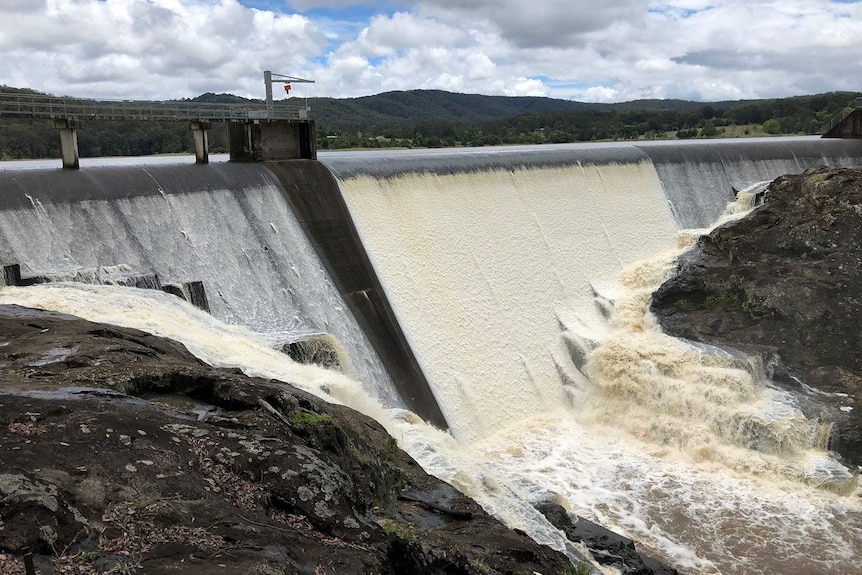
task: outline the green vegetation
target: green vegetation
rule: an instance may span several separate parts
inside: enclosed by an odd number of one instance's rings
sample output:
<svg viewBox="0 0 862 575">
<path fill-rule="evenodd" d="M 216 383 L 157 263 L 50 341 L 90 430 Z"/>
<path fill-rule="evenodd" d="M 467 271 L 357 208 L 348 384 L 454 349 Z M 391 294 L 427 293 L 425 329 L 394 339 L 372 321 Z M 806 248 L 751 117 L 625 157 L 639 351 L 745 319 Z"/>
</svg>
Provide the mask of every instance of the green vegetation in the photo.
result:
<svg viewBox="0 0 862 575">
<path fill-rule="evenodd" d="M 415 90 L 348 99 L 311 98 L 307 100 L 317 124 L 319 150 L 355 148 L 485 146 L 513 144 L 534 144 L 618 140 L 671 139 L 759 136 L 778 134 L 815 134 L 857 95 L 844 92 L 780 99 L 707 103 L 676 100 L 645 100 L 615 104 L 593 104 L 548 98 L 487 96 L 428 90 Z M 86 121 L 78 133 L 81 156 L 102 156 L 192 153 L 194 148 L 188 125 L 183 122 L 114 122 Z M 50 121 L 11 117 L 0 120 L 0 159 L 59 158 L 59 138 Z M 211 154 L 228 150 L 227 126 L 215 123 L 209 135 Z M 204 103 L 237 103 L 250 101 L 233 95 L 207 93 L 191 100 Z M 31 90 L 0 86 L 0 91 L 39 94 Z M 305 106 L 304 98 L 292 98 L 286 103 Z"/>
<path fill-rule="evenodd" d="M 706 284 L 705 289 L 712 295 L 707 296 L 704 302 L 704 307 L 711 311 L 731 311 L 740 310 L 746 314 L 754 321 L 762 319 L 766 313 L 766 309 L 761 298 L 753 295 L 747 295 L 741 290 L 723 282 L 711 283 Z M 681 300 L 677 302 L 679 308 L 687 311 L 684 306 L 679 306 L 680 302 L 686 302 L 686 305 L 694 305 L 686 300 Z"/>
<path fill-rule="evenodd" d="M 590 566 L 584 563 L 578 563 L 580 564 L 570 566 L 567 570 L 567 575 L 592 575 L 594 571 Z"/>
<path fill-rule="evenodd" d="M 760 320 L 765 314 L 766 310 L 761 299 L 760 299 L 752 295 L 743 301 L 741 307 L 753 320 Z"/>
<path fill-rule="evenodd" d="M 291 424 L 307 426 L 316 426 L 328 424 L 333 424 L 333 419 L 331 415 L 319 414 L 307 411 L 302 411 L 298 410 L 290 413 L 288 420 Z"/>
<path fill-rule="evenodd" d="M 418 536 L 415 525 L 409 523 L 387 518 L 377 520 L 378 524 L 386 533 L 407 541 L 418 541 Z"/>
</svg>

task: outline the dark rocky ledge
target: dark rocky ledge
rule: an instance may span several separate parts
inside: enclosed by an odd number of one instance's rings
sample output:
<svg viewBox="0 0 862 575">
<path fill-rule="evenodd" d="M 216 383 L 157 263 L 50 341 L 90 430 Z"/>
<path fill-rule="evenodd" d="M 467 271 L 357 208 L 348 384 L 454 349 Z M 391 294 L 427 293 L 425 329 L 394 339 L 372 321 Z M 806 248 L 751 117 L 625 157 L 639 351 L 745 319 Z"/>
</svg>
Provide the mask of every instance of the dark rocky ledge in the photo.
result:
<svg viewBox="0 0 862 575">
<path fill-rule="evenodd" d="M 549 522 L 563 532 L 570 541 L 583 543 L 598 564 L 609 567 L 624 575 L 678 575 L 678 571 L 639 551 L 634 541 L 591 521 L 568 512 L 561 505 L 548 501 L 535 506 Z"/>
<path fill-rule="evenodd" d="M 158 573 L 331 574 L 562 574 L 577 572 L 563 556 L 500 524 L 449 485 L 428 475 L 375 422 L 347 408 L 331 405 L 293 388 L 203 364 L 179 344 L 139 332 L 52 313 L 0 305 L 0 574 L 25 574 L 22 552 L 29 546 L 39 573 Z"/>
<path fill-rule="evenodd" d="M 655 293 L 652 308 L 666 332 L 688 339 L 732 347 L 762 355 L 776 382 L 798 392 L 807 415 L 835 423 L 831 446 L 851 464 L 862 465 L 862 171 L 855 169 L 832 169 L 820 168 L 799 175 L 780 177 L 771 184 L 766 203 L 742 220 L 719 228 L 700 239 L 696 247 L 679 259 L 677 273 Z"/>
</svg>

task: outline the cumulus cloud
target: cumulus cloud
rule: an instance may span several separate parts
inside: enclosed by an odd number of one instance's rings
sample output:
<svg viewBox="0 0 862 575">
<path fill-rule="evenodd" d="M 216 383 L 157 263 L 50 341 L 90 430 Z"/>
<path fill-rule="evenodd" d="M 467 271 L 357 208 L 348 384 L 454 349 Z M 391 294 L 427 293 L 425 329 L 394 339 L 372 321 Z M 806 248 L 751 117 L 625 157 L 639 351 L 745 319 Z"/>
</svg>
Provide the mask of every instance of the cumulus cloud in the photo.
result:
<svg viewBox="0 0 862 575">
<path fill-rule="evenodd" d="M 263 92 L 261 70 L 307 68 L 309 61 L 327 44 L 324 36 L 314 23 L 302 15 L 277 13 L 246 8 L 236 0 L 48 0 L 40 10 L 13 11 L 0 4 L 0 46 L 5 56 L 0 62 L 0 77 L 4 83 L 37 88 L 56 93 L 119 98 L 156 98 L 196 96 L 204 84 L 213 91 L 233 91 L 242 95 L 259 95 Z"/>
<path fill-rule="evenodd" d="M 857 57 L 858 42 L 862 35 L 862 3 L 809 0 L 607 0 L 600 3 L 584 0 L 389 0 L 384 2 L 355 0 L 0 0 L 0 83 L 74 95 L 125 98 L 190 97 L 209 90 L 259 97 L 263 94 L 262 69 L 314 77 L 311 95 L 343 97 L 418 88 L 510 95 L 540 95 L 596 101 L 615 101 L 644 98 L 734 99 L 862 89 L 862 66 Z"/>
<path fill-rule="evenodd" d="M 432 12 L 453 15 L 457 18 L 490 22 L 498 28 L 502 37 L 518 48 L 547 47 L 573 47 L 591 42 L 591 34 L 622 25 L 635 26 L 643 17 L 649 0 L 615 0 L 598 3 L 593 0 L 571 0 L 564 2 L 553 0 L 535 0 L 528 2 L 521 0 L 499 0 L 492 2 L 485 0 L 424 0 L 421 4 Z"/>
</svg>

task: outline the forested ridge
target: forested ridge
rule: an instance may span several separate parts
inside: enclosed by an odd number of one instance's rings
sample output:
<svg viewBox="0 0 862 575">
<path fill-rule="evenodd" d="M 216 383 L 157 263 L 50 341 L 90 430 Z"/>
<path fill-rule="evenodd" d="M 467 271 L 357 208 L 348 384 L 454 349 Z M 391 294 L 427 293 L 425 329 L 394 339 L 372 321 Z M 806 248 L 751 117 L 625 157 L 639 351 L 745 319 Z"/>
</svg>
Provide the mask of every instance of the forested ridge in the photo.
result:
<svg viewBox="0 0 862 575">
<path fill-rule="evenodd" d="M 678 100 L 642 100 L 613 104 L 597 104 L 539 97 L 513 97 L 450 93 L 436 90 L 395 91 L 357 98 L 289 98 L 288 105 L 308 105 L 317 124 L 318 149 L 466 146 L 555 143 L 585 141 L 725 137 L 788 134 L 815 134 L 858 95 L 854 93 L 840 92 L 776 99 L 713 102 L 709 103 Z M 78 133 L 80 153 L 83 157 L 185 153 L 193 151 L 192 139 L 186 122 L 125 122 L 87 121 Z M 59 157 L 59 139 L 50 121 L 11 116 L 0 118 L 0 159 L 14 159 Z M 210 133 L 211 153 L 227 151 L 227 128 L 216 123 Z M 228 94 L 207 93 L 186 101 L 213 103 L 258 102 Z M 0 91 L 41 94 L 32 90 L 0 86 Z"/>
</svg>

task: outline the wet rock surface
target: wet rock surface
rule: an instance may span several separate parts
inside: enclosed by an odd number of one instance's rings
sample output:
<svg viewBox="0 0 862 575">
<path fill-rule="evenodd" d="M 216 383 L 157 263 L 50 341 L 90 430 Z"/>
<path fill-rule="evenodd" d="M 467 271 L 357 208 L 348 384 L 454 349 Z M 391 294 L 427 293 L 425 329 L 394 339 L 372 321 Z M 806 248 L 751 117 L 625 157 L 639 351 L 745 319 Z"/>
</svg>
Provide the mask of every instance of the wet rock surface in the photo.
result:
<svg viewBox="0 0 862 575">
<path fill-rule="evenodd" d="M 655 559 L 638 551 L 635 544 L 632 540 L 607 529 L 598 524 L 568 512 L 557 503 L 544 503 L 536 506 L 552 525 L 563 531 L 568 539 L 575 543 L 583 543 L 598 564 L 615 569 L 617 573 L 625 575 L 679 575 L 676 570 L 667 566 Z"/>
<path fill-rule="evenodd" d="M 289 386 L 207 366 L 192 356 L 182 345 L 130 329 L 92 323 L 60 314 L 0 305 L 0 574 L 24 574 L 23 548 L 32 549 L 39 573 L 352 574 L 563 574 L 571 571 L 568 559 L 493 520 L 476 503 L 426 473 L 374 421 L 342 406 L 331 405 Z"/>
<path fill-rule="evenodd" d="M 806 415 L 835 423 L 830 448 L 842 455 L 849 464 L 862 465 L 862 171 L 855 169 L 819 169 L 799 175 L 779 177 L 770 187 L 765 204 L 740 221 L 715 229 L 679 260 L 676 274 L 655 293 L 651 308 L 665 331 L 678 337 L 732 347 L 762 356 L 775 381 L 797 392 Z"/>
</svg>

